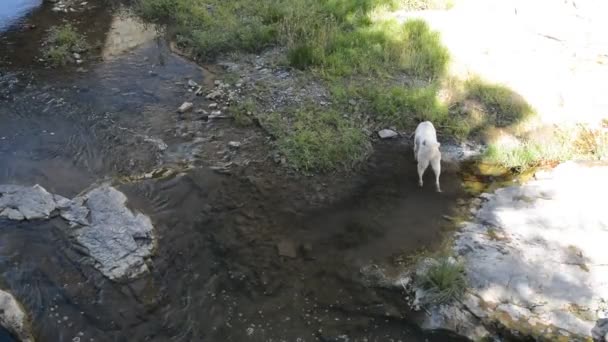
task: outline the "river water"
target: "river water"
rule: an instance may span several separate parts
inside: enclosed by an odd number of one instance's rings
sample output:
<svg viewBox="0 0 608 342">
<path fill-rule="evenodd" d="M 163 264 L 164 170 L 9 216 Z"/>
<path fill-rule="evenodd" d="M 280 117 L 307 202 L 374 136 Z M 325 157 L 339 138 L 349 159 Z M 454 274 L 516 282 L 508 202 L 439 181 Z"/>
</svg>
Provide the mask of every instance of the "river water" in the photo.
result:
<svg viewBox="0 0 608 342">
<path fill-rule="evenodd" d="M 0 45 L 0 183 L 39 184 L 51 192 L 71 197 L 102 181 L 111 181 L 129 197 L 129 206 L 151 216 L 158 236 L 158 247 L 150 263 L 151 274 L 127 283 L 113 283 L 87 264 L 63 232 L 65 223 L 58 219 L 39 222 L 0 221 L 0 286 L 14 294 L 30 314 L 37 341 L 348 341 L 397 341 L 457 341 L 462 339 L 444 332 L 423 332 L 415 325 L 416 315 L 408 310 L 401 290 L 367 288 L 358 280 L 360 267 L 376 262 L 386 262 L 421 249 L 439 246 L 446 223 L 442 215 L 451 215 L 465 196 L 459 175 L 447 169 L 442 178 L 443 195 L 417 187 L 415 165 L 411 153 L 402 143 L 377 143 L 372 159 L 356 174 L 344 180 L 327 174 L 313 180 L 290 173 L 270 159 L 264 133 L 254 128 L 239 128 L 227 120 L 206 123 L 195 114 L 177 115 L 175 109 L 192 95 L 184 86 L 189 79 L 208 86 L 219 73 L 212 68 L 204 69 L 170 52 L 166 44 L 130 19 L 112 2 L 95 2 L 76 13 L 58 14 L 49 3 L 35 8 L 36 2 L 11 0 L 3 3 L 0 15 Z M 82 66 L 71 65 L 61 69 L 49 69 L 37 60 L 44 31 L 65 18 L 84 32 L 95 47 Z M 277 243 L 287 240 L 302 248 L 295 259 L 277 255 Z M 158 168 L 177 170 L 171 177 L 143 179 L 137 176 Z M 230 173 L 214 171 L 214 165 L 229 160 L 242 166 Z M 248 141 L 239 151 L 223 148 L 231 140 Z M 12 341 L 5 332 L 0 331 L 0 341 Z"/>
</svg>

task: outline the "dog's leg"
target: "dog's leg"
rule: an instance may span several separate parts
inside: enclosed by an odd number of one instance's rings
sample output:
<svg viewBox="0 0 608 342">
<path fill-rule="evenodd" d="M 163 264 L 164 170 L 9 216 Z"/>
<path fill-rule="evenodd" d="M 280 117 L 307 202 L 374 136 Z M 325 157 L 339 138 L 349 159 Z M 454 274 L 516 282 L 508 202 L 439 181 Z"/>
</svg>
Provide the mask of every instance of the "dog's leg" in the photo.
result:
<svg viewBox="0 0 608 342">
<path fill-rule="evenodd" d="M 418 140 L 416 137 L 414 140 L 414 149 L 413 147 L 414 155 L 414 159 L 417 161 L 418 158 L 417 158 L 419 146 L 418 145 Z"/>
<path fill-rule="evenodd" d="M 423 187 L 423 177 L 424 173 L 428 166 L 428 160 L 419 160 L 418 163 L 417 167 L 419 178 L 419 186 L 422 187 Z"/>
<path fill-rule="evenodd" d="M 431 166 L 434 172 L 436 179 L 436 186 L 437 192 L 442 192 L 440 186 L 439 178 L 440 178 L 441 169 L 441 165 L 440 158 L 434 158 L 431 162 Z"/>
</svg>

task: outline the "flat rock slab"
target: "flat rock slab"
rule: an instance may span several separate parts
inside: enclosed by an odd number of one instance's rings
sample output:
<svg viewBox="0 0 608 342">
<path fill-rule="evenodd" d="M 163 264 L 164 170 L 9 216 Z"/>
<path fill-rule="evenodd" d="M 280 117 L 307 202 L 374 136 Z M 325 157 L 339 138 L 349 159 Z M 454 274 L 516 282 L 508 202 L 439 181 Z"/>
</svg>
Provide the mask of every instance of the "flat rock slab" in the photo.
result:
<svg viewBox="0 0 608 342">
<path fill-rule="evenodd" d="M 28 220 L 48 218 L 56 208 L 56 203 L 52 195 L 39 185 L 28 187 L 16 185 L 0 185 L 0 217 L 5 217 L 14 220 Z"/>
<path fill-rule="evenodd" d="M 22 342 L 32 342 L 34 341 L 27 318 L 27 316 L 21 305 L 17 301 L 10 293 L 0 290 L 0 324 L 7 330 Z"/>
<path fill-rule="evenodd" d="M 140 213 L 135 213 L 126 207 L 127 198 L 123 193 L 110 186 L 103 186 L 94 189 L 80 197 L 76 197 L 66 211 L 62 213 L 62 217 L 72 219 L 78 224 L 86 223 L 71 232 L 78 243 L 84 247 L 95 261 L 95 267 L 110 279 L 117 279 L 134 277 L 148 271 L 145 259 L 151 255 L 155 244 L 155 238 L 153 232 L 153 225 L 148 217 Z M 87 223 L 86 213 L 90 217 Z"/>
<path fill-rule="evenodd" d="M 108 185 L 103 185 L 71 200 L 48 192 L 39 185 L 29 187 L 14 185 L 0 185 L 0 217 L 17 220 L 47 219 L 55 212 L 68 222 L 72 228 L 68 232 L 92 259 L 95 267 L 110 279 L 116 280 L 138 276 L 148 270 L 145 260 L 152 255 L 155 244 L 153 226 L 149 218 L 145 215 L 131 211 L 126 205 L 127 198 L 123 193 Z"/>
<path fill-rule="evenodd" d="M 497 323 L 511 330 L 537 338 L 552 340 L 568 337 L 571 341 L 606 335 L 608 326 L 603 319 L 608 318 L 608 254 L 605 247 L 608 242 L 608 214 L 605 197 L 608 192 L 608 166 L 591 167 L 575 163 L 566 163 L 545 174 L 542 178 L 523 185 L 504 188 L 482 196 L 485 200 L 471 223 L 465 225 L 455 240 L 455 251 L 465 262 L 471 292 L 478 300 L 466 301 L 467 308 L 491 323 Z"/>
</svg>

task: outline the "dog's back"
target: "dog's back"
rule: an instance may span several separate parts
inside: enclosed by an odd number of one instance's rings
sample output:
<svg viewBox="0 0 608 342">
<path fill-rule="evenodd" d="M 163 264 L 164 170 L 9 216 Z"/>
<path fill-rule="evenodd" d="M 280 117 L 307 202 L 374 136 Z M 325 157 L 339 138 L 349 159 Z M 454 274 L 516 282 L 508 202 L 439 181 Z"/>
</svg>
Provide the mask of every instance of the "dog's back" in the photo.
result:
<svg viewBox="0 0 608 342">
<path fill-rule="evenodd" d="M 437 191 L 441 191 L 439 184 L 440 166 L 441 154 L 439 148 L 440 144 L 437 140 L 436 131 L 432 123 L 428 121 L 424 121 L 419 124 L 415 131 L 414 146 L 414 154 L 415 158 L 418 163 L 419 185 L 423 186 L 422 176 L 429 164 L 430 164 L 433 169 L 436 176 L 436 183 Z"/>
<path fill-rule="evenodd" d="M 433 125 L 430 121 L 424 121 L 419 124 L 416 129 L 415 135 L 416 143 L 423 146 L 432 145 L 437 142 L 436 130 Z"/>
</svg>

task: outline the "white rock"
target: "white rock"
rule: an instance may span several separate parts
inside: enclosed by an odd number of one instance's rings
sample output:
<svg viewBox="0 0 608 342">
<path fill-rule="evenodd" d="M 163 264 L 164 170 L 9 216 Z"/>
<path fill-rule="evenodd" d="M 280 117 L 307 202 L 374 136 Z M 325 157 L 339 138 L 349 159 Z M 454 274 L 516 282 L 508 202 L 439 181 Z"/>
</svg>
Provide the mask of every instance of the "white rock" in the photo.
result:
<svg viewBox="0 0 608 342">
<path fill-rule="evenodd" d="M 180 113 L 184 113 L 192 109 L 193 107 L 193 103 L 189 102 L 185 102 L 178 108 L 178 112 Z"/>
<path fill-rule="evenodd" d="M 590 338 L 596 322 L 591 314 L 605 311 L 601 298 L 608 299 L 608 274 L 606 246 L 608 239 L 608 220 L 605 197 L 608 192 L 608 166 L 589 167 L 574 163 L 565 163 L 526 184 L 499 189 L 491 196 L 487 196 L 472 222 L 465 225 L 456 237 L 454 249 L 464 260 L 470 287 L 469 292 L 487 303 L 502 303 L 496 310 L 506 313 L 521 324 L 528 324 L 531 330 L 535 326 L 549 326 L 559 333 L 563 332 L 582 338 Z M 490 229 L 498 230 L 508 238 L 496 239 L 494 234 L 487 234 Z M 484 305 L 483 309 L 489 317 L 504 317 L 504 315 L 492 315 L 494 310 Z M 585 320 L 578 312 L 588 312 L 591 316 Z"/>
<path fill-rule="evenodd" d="M 206 96 L 207 99 L 211 99 L 212 100 L 221 97 L 223 93 L 219 90 L 216 90 L 210 93 Z"/>
<path fill-rule="evenodd" d="M 388 139 L 393 138 L 398 136 L 398 133 L 392 130 L 388 129 L 384 129 L 378 132 L 378 136 L 382 139 Z"/>
</svg>

